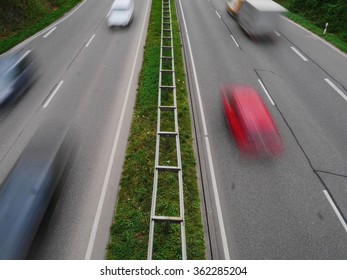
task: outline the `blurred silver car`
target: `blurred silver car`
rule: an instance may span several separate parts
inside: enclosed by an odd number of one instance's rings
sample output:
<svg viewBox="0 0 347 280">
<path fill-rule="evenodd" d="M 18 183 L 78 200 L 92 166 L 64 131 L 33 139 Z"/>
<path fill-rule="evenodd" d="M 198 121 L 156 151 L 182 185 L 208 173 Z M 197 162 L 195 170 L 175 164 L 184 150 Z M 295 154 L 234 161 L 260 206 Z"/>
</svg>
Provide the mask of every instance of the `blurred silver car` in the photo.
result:
<svg viewBox="0 0 347 280">
<path fill-rule="evenodd" d="M 134 14 L 134 4 L 133 0 L 115 0 L 110 10 L 108 18 L 108 26 L 111 27 L 122 27 L 126 26 L 132 21 Z"/>
<path fill-rule="evenodd" d="M 1 58 L 0 59 L 0 106 L 4 104 L 8 101 L 13 100 L 17 98 L 27 90 L 36 79 L 37 73 L 38 65 L 31 51 L 27 51 L 24 53 L 22 53 L 7 55 Z"/>
</svg>

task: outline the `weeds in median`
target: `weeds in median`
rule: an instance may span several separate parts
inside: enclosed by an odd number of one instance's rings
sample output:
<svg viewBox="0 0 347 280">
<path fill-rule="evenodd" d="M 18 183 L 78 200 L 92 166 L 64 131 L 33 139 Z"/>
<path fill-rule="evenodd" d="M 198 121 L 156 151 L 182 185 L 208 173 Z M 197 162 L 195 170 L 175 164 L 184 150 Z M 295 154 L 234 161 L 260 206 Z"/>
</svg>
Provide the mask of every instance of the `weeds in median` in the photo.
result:
<svg viewBox="0 0 347 280">
<path fill-rule="evenodd" d="M 107 259 L 146 259 L 147 255 L 154 170 L 157 116 L 160 51 L 161 19 L 161 0 L 153 0 L 144 55 L 143 64 L 139 79 L 137 98 L 133 116 L 132 124 L 122 176 L 115 215 L 111 231 L 111 235 L 107 253 Z M 187 248 L 188 259 L 205 259 L 205 245 L 199 197 L 191 132 L 190 112 L 185 80 L 185 75 L 179 31 L 174 2 L 171 0 L 171 9 L 173 20 L 173 26 L 174 48 L 177 94 L 178 116 L 183 174 Z M 153 259 L 181 259 L 180 234 L 180 229 L 179 225 L 156 224 Z M 177 215 L 179 207 L 177 175 L 173 173 L 164 173 L 159 178 L 160 184 L 166 186 L 158 192 L 158 202 L 157 209 L 164 215 Z M 173 144 L 172 139 L 168 139 L 162 143 L 169 153 L 161 159 L 165 165 L 175 165 L 176 156 L 172 150 Z"/>
</svg>

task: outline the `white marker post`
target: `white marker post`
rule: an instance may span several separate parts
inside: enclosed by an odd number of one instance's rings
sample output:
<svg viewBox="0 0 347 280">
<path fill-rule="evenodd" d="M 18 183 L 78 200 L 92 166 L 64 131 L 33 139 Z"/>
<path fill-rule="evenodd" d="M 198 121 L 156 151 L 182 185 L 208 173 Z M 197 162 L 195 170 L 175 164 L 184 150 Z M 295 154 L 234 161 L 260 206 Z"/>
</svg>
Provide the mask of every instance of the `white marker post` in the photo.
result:
<svg viewBox="0 0 347 280">
<path fill-rule="evenodd" d="M 323 35 L 325 35 L 328 27 L 328 23 L 326 23 L 325 28 L 323 32 Z"/>
</svg>

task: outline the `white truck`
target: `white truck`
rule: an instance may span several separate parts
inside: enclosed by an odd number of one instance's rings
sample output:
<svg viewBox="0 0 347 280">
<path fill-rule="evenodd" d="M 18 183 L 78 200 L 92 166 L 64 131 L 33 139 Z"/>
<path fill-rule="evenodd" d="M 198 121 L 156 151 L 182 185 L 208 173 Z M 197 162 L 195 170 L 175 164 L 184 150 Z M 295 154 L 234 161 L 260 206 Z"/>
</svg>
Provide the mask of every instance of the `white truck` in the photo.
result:
<svg viewBox="0 0 347 280">
<path fill-rule="evenodd" d="M 278 27 L 279 23 L 279 15 L 287 11 L 287 10 L 277 3 L 271 0 L 225 0 L 226 8 L 229 13 L 234 17 L 235 17 L 239 24 L 246 32 L 250 37 L 263 37 L 268 35 L 272 33 Z"/>
</svg>

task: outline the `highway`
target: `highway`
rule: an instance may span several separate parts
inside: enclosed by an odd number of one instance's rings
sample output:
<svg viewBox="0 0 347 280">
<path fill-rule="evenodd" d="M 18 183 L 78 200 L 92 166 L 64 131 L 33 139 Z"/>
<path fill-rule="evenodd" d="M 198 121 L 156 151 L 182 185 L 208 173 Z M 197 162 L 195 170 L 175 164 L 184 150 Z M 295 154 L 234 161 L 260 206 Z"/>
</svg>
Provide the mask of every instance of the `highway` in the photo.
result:
<svg viewBox="0 0 347 280">
<path fill-rule="evenodd" d="M 345 145 L 347 137 L 347 56 L 283 17 L 271 40 L 253 41 L 242 31 L 235 20 L 226 11 L 223 0 L 175 0 L 179 16 L 189 82 L 197 157 L 207 244 L 207 254 L 209 259 L 347 259 L 347 150 Z M 40 63 L 40 78 L 18 101 L 0 110 L 0 182 L 2 182 L 31 138 L 40 127 L 45 126 L 56 132 L 69 128 L 75 133 L 78 146 L 67 177 L 51 205 L 29 254 L 27 259 L 104 259 L 113 215 L 136 94 L 137 76 L 140 69 L 151 0 L 135 0 L 135 17 L 131 25 L 126 29 L 111 30 L 106 26 L 107 14 L 114 0 L 86 0 L 60 20 L 9 52 L 31 51 Z M 228 83 L 252 85 L 261 94 L 277 125 L 285 144 L 285 153 L 281 158 L 270 160 L 258 159 L 248 160 L 241 158 L 224 119 L 219 92 L 220 85 Z"/>
<path fill-rule="evenodd" d="M 271 40 L 252 41 L 227 12 L 223 0 L 177 0 L 190 89 L 201 184 L 204 198 L 205 223 L 208 257 L 214 259 L 347 259 L 347 228 L 346 224 L 347 210 L 347 151 L 346 147 L 347 131 L 347 78 L 347 57 L 310 33 L 284 18 Z M 220 85 L 228 83 L 252 85 L 262 96 L 274 119 L 284 140 L 285 152 L 281 158 L 272 160 L 248 159 L 240 158 L 237 148 L 227 128 L 223 113 L 219 92 Z"/>
<path fill-rule="evenodd" d="M 54 201 L 51 205 L 29 254 L 28 259 L 104 259 L 109 236 L 109 230 L 113 217 L 117 193 L 136 94 L 137 78 L 142 62 L 143 47 L 145 40 L 151 1 L 135 0 L 135 13 L 133 22 L 128 28 L 110 30 L 107 25 L 107 14 L 114 0 L 97 1 L 93 0 L 86 0 L 60 20 L 9 52 L 30 51 L 35 55 L 40 63 L 40 79 L 16 102 L 0 110 L 0 182 L 3 180 L 37 129 L 42 125 L 49 126 L 58 133 L 62 127 L 71 129 L 78 140 L 78 149 L 75 153 L 75 159 L 60 191 L 59 199 Z"/>
</svg>

